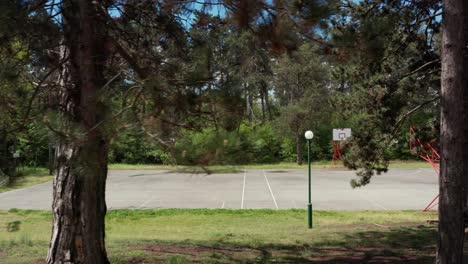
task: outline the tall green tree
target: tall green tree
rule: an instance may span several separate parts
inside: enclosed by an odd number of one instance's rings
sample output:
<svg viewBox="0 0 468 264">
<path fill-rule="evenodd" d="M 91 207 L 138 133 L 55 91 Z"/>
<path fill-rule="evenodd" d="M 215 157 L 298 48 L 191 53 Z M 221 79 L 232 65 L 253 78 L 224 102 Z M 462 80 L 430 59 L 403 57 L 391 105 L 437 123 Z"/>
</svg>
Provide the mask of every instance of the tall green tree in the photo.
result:
<svg viewBox="0 0 468 264">
<path fill-rule="evenodd" d="M 47 263 L 109 263 L 106 252 L 104 239 L 105 235 L 105 228 L 104 217 L 106 213 L 105 190 L 106 185 L 108 148 L 109 142 L 105 133 L 100 125 L 106 116 L 106 107 L 99 98 L 99 91 L 105 86 L 104 68 L 108 53 L 105 48 L 106 32 L 103 7 L 90 1 L 64 0 L 61 5 L 63 31 L 64 35 L 60 50 L 60 61 L 67 61 L 61 65 L 59 79 L 60 90 L 59 94 L 61 129 L 56 131 L 60 136 L 57 148 L 57 174 L 54 179 L 53 202 L 52 206 L 53 214 L 52 235 L 47 259 Z"/>
<path fill-rule="evenodd" d="M 367 54 L 352 55 L 342 48 L 334 54 L 338 60 L 350 62 L 356 59 L 360 60 L 364 58 L 364 62 L 352 63 L 338 73 L 343 75 L 342 86 L 354 94 L 357 89 L 363 96 L 357 96 L 352 103 L 360 106 L 349 112 L 361 114 L 362 120 L 359 124 L 370 124 L 364 131 L 355 132 L 350 143 L 353 148 L 347 155 L 348 166 L 354 169 L 363 168 L 360 180 L 354 182 L 355 187 L 369 183 L 374 170 L 379 171 L 386 166 L 385 145 L 395 139 L 395 134 L 408 117 L 424 107 L 440 108 L 440 145 L 441 151 L 439 217 L 439 230 L 437 256 L 437 263 L 462 263 L 464 234 L 463 229 L 463 205 L 466 200 L 466 189 L 464 190 L 466 160 L 463 145 L 466 141 L 462 116 L 466 115 L 463 98 L 466 88 L 464 81 L 464 57 L 463 48 L 465 41 L 466 4 L 462 1 L 450 1 L 443 1 L 443 24 L 440 28 L 440 20 L 442 8 L 441 1 L 429 1 L 417 2 L 395 1 L 384 3 L 377 1 L 368 1 L 357 4 L 348 2 L 347 15 L 338 20 L 335 28 L 338 32 L 338 40 L 343 41 L 356 51 L 363 50 Z M 356 74 L 349 80 L 350 74 L 356 69 Z M 363 72 L 358 66 L 368 65 Z M 403 91 L 404 98 L 398 97 L 399 91 Z M 371 105 L 377 105 L 381 108 L 377 111 Z M 442 27 L 442 41 L 438 36 Z M 336 45 L 346 46 L 336 41 Z M 434 120 L 439 118 L 436 112 Z M 353 19 L 355 13 L 360 15 Z M 392 49 L 393 53 L 385 54 Z M 366 133 L 369 129 L 374 132 Z M 371 99 L 365 101 L 366 96 Z"/>
<path fill-rule="evenodd" d="M 46 61 L 51 59 L 45 50 L 52 44 L 57 35 L 57 27 L 47 21 L 47 17 L 44 13 L 32 8 L 32 13 L 27 9 L 28 5 L 22 1 L 1 1 L 0 6 L 0 122 L 0 170 L 12 177 L 15 162 L 12 153 L 17 150 L 19 139 L 28 137 L 28 130 L 33 124 L 37 126 L 42 113 L 45 109 L 43 102 L 47 100 L 47 89 L 52 87 L 49 82 L 55 71 L 54 67 L 46 68 Z M 48 36 L 40 36 L 43 31 L 48 31 Z"/>
<path fill-rule="evenodd" d="M 304 131 L 310 129 L 317 131 L 320 127 L 330 123 L 330 113 L 331 107 L 329 94 L 330 84 L 328 63 L 316 48 L 308 44 L 304 44 L 297 51 L 290 54 L 285 54 L 278 59 L 274 69 L 274 79 L 273 84 L 276 97 L 280 105 L 280 115 L 276 121 L 277 125 L 284 134 L 288 135 L 293 135 L 295 143 L 296 155 L 296 162 L 302 165 L 302 151 L 304 143 L 303 136 Z"/>
<path fill-rule="evenodd" d="M 338 87 L 334 102 L 340 119 L 353 128 L 353 138 L 346 144 L 348 149 L 345 153 L 345 164 L 350 168 L 359 170 L 358 179 L 352 181 L 352 186 L 361 186 L 369 183 L 373 174 L 386 171 L 389 159 L 388 147 L 398 143 L 401 128 L 408 124 L 410 115 L 422 110 L 432 112 L 434 116 L 432 126 L 437 129 L 438 111 L 437 101 L 440 88 L 440 56 L 438 50 L 438 39 L 440 27 L 440 15 L 441 7 L 439 1 L 426 1 L 422 3 L 402 1 L 393 1 L 389 4 L 378 1 L 365 1 L 357 3 L 347 2 L 346 6 L 339 15 L 335 16 L 332 22 L 334 26 L 330 32 L 333 36 L 331 43 L 331 53 L 335 67 L 333 74 Z M 437 133 L 433 133 L 433 138 L 437 137 Z"/>
</svg>

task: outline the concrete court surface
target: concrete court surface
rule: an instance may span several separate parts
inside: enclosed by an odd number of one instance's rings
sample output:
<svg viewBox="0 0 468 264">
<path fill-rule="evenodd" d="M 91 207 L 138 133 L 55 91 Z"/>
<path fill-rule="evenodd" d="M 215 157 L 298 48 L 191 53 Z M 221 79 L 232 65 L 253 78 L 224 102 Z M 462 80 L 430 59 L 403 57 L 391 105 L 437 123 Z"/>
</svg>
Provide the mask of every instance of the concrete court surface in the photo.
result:
<svg viewBox="0 0 468 264">
<path fill-rule="evenodd" d="M 300 208 L 305 209 L 307 204 L 307 170 L 288 169 L 266 170 L 249 169 L 227 174 L 189 174 L 158 170 L 113 170 L 109 172 L 106 197 L 108 209 L 127 208 L 134 209 L 157 208 L 216 208 L 249 209 L 264 208 L 277 209 Z M 361 188 L 352 189 L 349 183 L 351 179 L 356 177 L 355 172 L 346 170 L 312 169 L 312 202 L 314 210 L 392 210 L 411 209 L 422 210 L 438 193 L 438 177 L 430 167 L 420 169 L 390 169 L 388 173 L 374 176 L 370 184 Z M 0 209 L 41 209 L 50 210 L 51 205 L 52 183 L 48 182 L 26 188 L 0 193 Z"/>
</svg>

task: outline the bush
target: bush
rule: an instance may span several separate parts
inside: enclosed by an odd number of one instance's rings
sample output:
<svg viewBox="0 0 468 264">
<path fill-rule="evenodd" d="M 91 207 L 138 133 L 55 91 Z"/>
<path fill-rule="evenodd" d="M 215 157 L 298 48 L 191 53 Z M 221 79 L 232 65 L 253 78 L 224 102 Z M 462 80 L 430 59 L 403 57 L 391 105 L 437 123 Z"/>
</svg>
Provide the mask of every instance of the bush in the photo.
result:
<svg viewBox="0 0 468 264">
<path fill-rule="evenodd" d="M 140 131 L 128 131 L 121 134 L 117 139 L 112 142 L 109 157 L 109 163 L 145 164 L 167 164 L 171 163 L 171 156 L 160 148 L 155 142 L 153 142 Z"/>
<path fill-rule="evenodd" d="M 206 128 L 200 131 L 183 131 L 184 137 L 179 139 L 176 144 L 176 158 L 179 164 L 194 165 L 231 164 L 264 163 L 274 163 L 282 160 L 281 147 L 281 141 L 274 135 L 273 131 L 269 125 L 255 126 L 248 124 L 242 124 L 237 131 L 229 132 L 223 129 Z"/>
</svg>

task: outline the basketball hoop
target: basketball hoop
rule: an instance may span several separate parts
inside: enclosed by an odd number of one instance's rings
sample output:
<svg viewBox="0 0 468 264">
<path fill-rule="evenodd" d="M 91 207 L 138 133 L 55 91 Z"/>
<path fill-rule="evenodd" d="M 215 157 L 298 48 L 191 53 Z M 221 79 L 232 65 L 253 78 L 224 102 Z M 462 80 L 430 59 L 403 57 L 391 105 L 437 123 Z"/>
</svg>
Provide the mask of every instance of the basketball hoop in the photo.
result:
<svg viewBox="0 0 468 264">
<path fill-rule="evenodd" d="M 342 152 L 341 153 L 340 142 L 344 141 L 350 137 L 351 137 L 352 133 L 351 132 L 351 128 L 335 128 L 337 129 L 333 129 L 333 154 L 332 167 L 336 167 L 339 160 L 341 160 Z"/>
</svg>

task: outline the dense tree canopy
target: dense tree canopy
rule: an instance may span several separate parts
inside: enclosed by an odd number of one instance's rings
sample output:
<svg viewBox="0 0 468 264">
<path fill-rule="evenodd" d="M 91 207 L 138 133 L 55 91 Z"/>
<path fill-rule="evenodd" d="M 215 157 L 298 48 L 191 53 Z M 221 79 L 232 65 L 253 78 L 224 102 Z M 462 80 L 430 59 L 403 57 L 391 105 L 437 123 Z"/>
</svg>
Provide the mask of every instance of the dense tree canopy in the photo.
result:
<svg viewBox="0 0 468 264">
<path fill-rule="evenodd" d="M 110 82 L 101 96 L 114 114 L 107 128 L 112 139 L 111 162 L 145 163 L 174 162 L 185 163 L 176 147 L 178 135 L 188 130 L 196 131 L 210 127 L 223 133 L 238 131 L 241 124 L 246 126 L 271 128 L 273 134 L 282 135 L 272 144 L 280 146 L 277 152 L 270 154 L 276 158 L 245 160 L 241 162 L 302 160 L 302 131 L 307 127 L 318 131 L 313 156 L 317 159 L 331 159 L 331 128 L 349 126 L 355 130 L 354 137 L 346 146 L 346 164 L 352 168 L 364 168 L 362 182 L 366 184 L 373 170 L 382 171 L 390 159 L 412 158 L 407 149 L 407 137 L 408 117 L 394 126 L 406 111 L 437 97 L 439 64 L 437 46 L 440 6 L 439 2 L 412 3 L 395 1 L 390 5 L 376 5 L 372 2 L 352 3 L 328 3 L 327 7 L 311 1 L 309 6 L 302 2 L 276 1 L 272 3 L 247 1 L 197 4 L 179 2 L 175 3 L 117 1 L 109 4 L 109 46 L 111 50 L 107 72 Z M 8 141 L 22 153 L 23 164 L 46 164 L 47 142 L 54 142 L 45 128 L 59 120 L 53 112 L 47 115 L 46 123 L 38 122 L 30 133 L 41 133 L 42 147 L 27 139 L 31 136 L 26 127 Z M 42 66 L 57 64 L 53 43 L 59 41 L 58 37 L 51 36 L 38 42 L 31 41 L 32 36 L 25 33 L 23 43 L 17 38 L 3 44 L 17 47 L 24 45 L 23 56 L 34 56 L 37 65 L 25 64 L 41 75 L 49 74 Z M 48 15 L 56 6 L 38 6 L 30 29 L 55 30 L 58 14 Z M 22 99 L 32 101 L 37 109 L 43 109 L 40 102 L 53 105 L 53 92 L 48 91 L 45 99 L 40 99 L 35 85 L 26 83 L 31 76 L 6 81 L 24 82 L 14 88 L 29 91 Z M 413 115 L 411 122 L 420 127 L 433 127 L 437 132 L 437 106 L 435 101 Z M 27 1 L 2 10 L 21 9 L 27 14 Z M 10 72 L 30 72 L 20 66 L 7 67 Z M 14 33 L 4 23 L 5 38 Z M 54 75 L 50 74 L 46 84 L 52 88 Z M 21 115 L 31 115 L 30 110 L 18 107 L 18 111 L 29 111 Z M 27 105 L 18 98 L 15 102 L 17 106 Z M 138 134 L 139 144 L 130 139 Z M 6 99 L 8 90 L 3 88 L 2 94 Z M 37 85 L 41 76 L 33 76 Z M 37 49 L 41 45 L 52 49 Z M 15 58 L 5 55 L 9 62 Z M 220 148 L 224 139 L 216 143 Z M 436 133 L 426 137 L 436 138 Z M 13 118 L 14 123 L 22 119 Z"/>
</svg>

